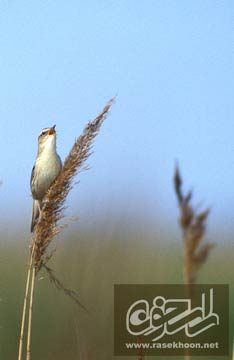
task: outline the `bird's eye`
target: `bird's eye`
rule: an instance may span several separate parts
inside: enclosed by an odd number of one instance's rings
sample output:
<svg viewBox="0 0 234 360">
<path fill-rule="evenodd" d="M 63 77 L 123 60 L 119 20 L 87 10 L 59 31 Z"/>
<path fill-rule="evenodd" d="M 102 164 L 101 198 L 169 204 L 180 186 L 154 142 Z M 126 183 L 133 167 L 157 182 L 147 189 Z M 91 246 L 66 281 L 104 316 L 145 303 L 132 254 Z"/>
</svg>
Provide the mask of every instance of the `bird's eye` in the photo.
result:
<svg viewBox="0 0 234 360">
<path fill-rule="evenodd" d="M 41 134 L 41 136 L 45 136 L 47 132 L 46 131 L 42 131 Z"/>
</svg>

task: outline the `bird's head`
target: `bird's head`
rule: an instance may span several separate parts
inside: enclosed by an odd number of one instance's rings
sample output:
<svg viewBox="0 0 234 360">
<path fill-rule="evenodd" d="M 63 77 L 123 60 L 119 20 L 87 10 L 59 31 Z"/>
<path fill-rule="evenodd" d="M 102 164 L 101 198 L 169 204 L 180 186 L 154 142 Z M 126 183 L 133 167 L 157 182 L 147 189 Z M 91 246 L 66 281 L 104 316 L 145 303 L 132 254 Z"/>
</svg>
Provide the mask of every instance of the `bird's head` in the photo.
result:
<svg viewBox="0 0 234 360">
<path fill-rule="evenodd" d="M 56 145 L 56 133 L 55 129 L 56 125 L 52 126 L 54 127 L 43 128 L 38 137 L 38 144 L 39 152 L 48 147 L 55 147 Z"/>
</svg>

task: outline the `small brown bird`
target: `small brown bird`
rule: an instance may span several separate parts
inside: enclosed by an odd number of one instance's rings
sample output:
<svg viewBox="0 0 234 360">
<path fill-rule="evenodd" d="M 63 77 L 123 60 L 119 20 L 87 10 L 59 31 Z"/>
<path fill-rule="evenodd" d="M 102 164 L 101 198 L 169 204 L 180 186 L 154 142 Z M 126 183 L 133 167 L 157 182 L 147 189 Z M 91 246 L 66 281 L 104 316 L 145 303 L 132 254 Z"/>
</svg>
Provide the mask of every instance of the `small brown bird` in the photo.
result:
<svg viewBox="0 0 234 360">
<path fill-rule="evenodd" d="M 56 151 L 56 136 L 55 125 L 52 127 L 43 129 L 39 135 L 38 140 L 38 150 L 36 159 L 35 164 L 32 170 L 31 179 L 31 191 L 33 199 L 33 207 L 31 227 L 31 232 L 33 232 L 36 223 L 40 215 L 40 212 L 42 208 L 44 198 L 48 190 L 53 182 L 59 174 L 62 168 L 62 163 L 60 158 Z"/>
</svg>

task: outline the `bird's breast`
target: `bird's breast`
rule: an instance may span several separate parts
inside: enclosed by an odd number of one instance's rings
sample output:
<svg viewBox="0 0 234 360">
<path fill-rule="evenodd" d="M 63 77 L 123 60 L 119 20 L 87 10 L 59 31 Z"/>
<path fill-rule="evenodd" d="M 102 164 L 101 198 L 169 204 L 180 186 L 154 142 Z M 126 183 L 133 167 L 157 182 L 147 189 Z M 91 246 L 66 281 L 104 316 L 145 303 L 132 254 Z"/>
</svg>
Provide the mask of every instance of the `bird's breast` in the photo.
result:
<svg viewBox="0 0 234 360">
<path fill-rule="evenodd" d="M 55 152 L 55 154 L 48 156 L 40 156 L 37 160 L 35 164 L 35 166 L 31 187 L 32 194 L 34 199 L 41 200 L 42 200 L 52 183 L 57 177 L 59 174 L 61 170 L 61 161 L 58 155 Z"/>
</svg>

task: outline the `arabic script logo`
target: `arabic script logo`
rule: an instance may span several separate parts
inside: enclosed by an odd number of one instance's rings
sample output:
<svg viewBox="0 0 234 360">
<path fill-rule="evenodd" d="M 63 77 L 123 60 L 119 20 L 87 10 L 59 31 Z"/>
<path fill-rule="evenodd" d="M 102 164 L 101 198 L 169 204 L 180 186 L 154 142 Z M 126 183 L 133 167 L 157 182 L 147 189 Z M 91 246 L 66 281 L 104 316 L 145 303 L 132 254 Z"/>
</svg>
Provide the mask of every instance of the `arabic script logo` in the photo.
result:
<svg viewBox="0 0 234 360">
<path fill-rule="evenodd" d="M 141 335 L 153 337 L 152 341 L 155 341 L 161 338 L 165 335 L 172 335 L 184 329 L 186 336 L 190 337 L 194 337 L 210 328 L 210 327 L 219 325 L 219 317 L 213 310 L 213 289 L 209 289 L 209 294 L 207 297 L 205 293 L 201 293 L 201 306 L 199 306 L 192 308 L 191 299 L 168 299 L 168 300 L 161 296 L 156 296 L 153 300 L 151 308 L 148 301 L 142 299 L 135 302 L 128 309 L 126 317 L 126 327 L 128 332 L 133 335 Z"/>
</svg>

